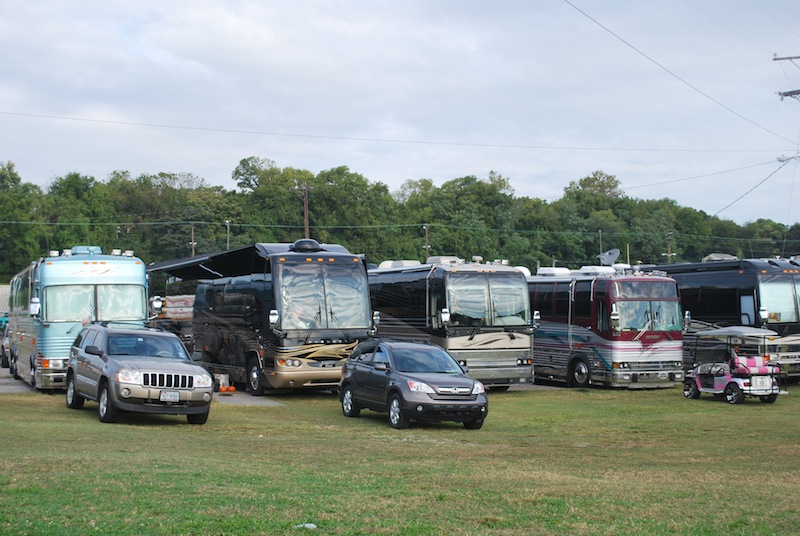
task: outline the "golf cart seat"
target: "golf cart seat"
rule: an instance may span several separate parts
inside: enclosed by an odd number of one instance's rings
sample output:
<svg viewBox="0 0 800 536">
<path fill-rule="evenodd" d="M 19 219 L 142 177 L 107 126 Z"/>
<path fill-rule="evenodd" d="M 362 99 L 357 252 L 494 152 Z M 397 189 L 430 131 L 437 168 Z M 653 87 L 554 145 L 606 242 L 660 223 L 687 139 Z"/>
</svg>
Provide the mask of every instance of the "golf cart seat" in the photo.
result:
<svg viewBox="0 0 800 536">
<path fill-rule="evenodd" d="M 775 366 L 769 365 L 768 360 L 761 356 L 756 356 L 746 357 L 736 355 L 732 361 L 732 373 L 735 375 L 749 376 L 754 375 L 773 375 L 779 373 L 779 367 Z"/>
</svg>

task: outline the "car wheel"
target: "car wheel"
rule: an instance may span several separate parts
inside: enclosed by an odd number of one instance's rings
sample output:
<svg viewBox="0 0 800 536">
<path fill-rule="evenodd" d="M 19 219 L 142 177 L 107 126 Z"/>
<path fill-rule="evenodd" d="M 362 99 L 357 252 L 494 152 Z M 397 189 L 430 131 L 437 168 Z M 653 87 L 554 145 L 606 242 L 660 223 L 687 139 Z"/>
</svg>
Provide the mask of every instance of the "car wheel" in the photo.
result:
<svg viewBox="0 0 800 536">
<path fill-rule="evenodd" d="M 66 404 L 69 409 L 81 409 L 84 405 L 85 400 L 81 395 L 77 393 L 73 374 L 69 374 L 67 379 L 66 394 Z"/>
<path fill-rule="evenodd" d="M 409 427 L 410 423 L 409 419 L 404 415 L 402 397 L 396 393 L 391 396 L 389 403 L 389 421 L 391 426 L 396 429 L 404 429 Z"/>
<path fill-rule="evenodd" d="M 360 409 L 354 400 L 352 389 L 348 384 L 342 388 L 341 397 L 340 397 L 343 415 L 347 417 L 358 417 L 360 413 Z"/>
<path fill-rule="evenodd" d="M 569 371 L 568 386 L 572 387 L 585 388 L 589 386 L 590 378 L 590 372 L 588 364 L 585 359 L 577 359 L 571 365 Z"/>
<path fill-rule="evenodd" d="M 261 369 L 256 358 L 249 359 L 247 371 L 248 371 L 247 386 L 248 390 L 252 396 L 261 396 L 264 392 L 264 385 L 262 379 Z"/>
<path fill-rule="evenodd" d="M 17 372 L 17 368 L 16 359 L 12 354 L 9 365 L 10 372 L 13 378 L 16 379 L 20 379 L 20 377 Z"/>
<path fill-rule="evenodd" d="M 733 404 L 738 404 L 744 401 L 744 394 L 738 384 L 731 382 L 726 386 L 724 394 L 726 399 L 728 403 Z"/>
<path fill-rule="evenodd" d="M 478 429 L 482 428 L 484 421 L 483 419 L 478 419 L 480 420 L 466 421 L 463 424 L 463 425 L 465 429 Z"/>
<path fill-rule="evenodd" d="M 98 414 L 100 422 L 109 423 L 116 422 L 119 416 L 119 411 L 114 404 L 112 397 L 111 399 L 110 388 L 108 382 L 104 381 L 101 386 L 98 398 Z"/>
<path fill-rule="evenodd" d="M 1 349 L 0 347 L 0 367 L 5 368 L 9 368 L 9 360 L 8 355 L 3 346 Z"/>
<path fill-rule="evenodd" d="M 688 399 L 698 399 L 701 393 L 694 379 L 684 381 L 684 388 L 683 392 L 685 397 Z"/>
<path fill-rule="evenodd" d="M 774 403 L 777 399 L 778 398 L 778 394 L 772 394 L 770 395 L 760 396 L 759 399 L 764 403 L 770 404 Z"/>
<path fill-rule="evenodd" d="M 207 422 L 210 410 L 203 413 L 197 414 L 188 414 L 186 415 L 188 423 L 194 425 L 202 425 Z"/>
</svg>

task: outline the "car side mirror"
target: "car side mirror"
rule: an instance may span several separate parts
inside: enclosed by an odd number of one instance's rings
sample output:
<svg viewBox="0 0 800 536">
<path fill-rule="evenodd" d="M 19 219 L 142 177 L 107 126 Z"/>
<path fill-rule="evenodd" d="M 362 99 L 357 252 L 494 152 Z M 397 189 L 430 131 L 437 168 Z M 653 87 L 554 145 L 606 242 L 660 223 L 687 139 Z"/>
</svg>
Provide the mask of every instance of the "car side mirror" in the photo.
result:
<svg viewBox="0 0 800 536">
<path fill-rule="evenodd" d="M 90 345 L 86 347 L 85 352 L 92 355 L 101 356 L 103 355 L 103 353 L 100 349 L 100 348 L 94 345 Z"/>
<path fill-rule="evenodd" d="M 691 325 L 692 319 L 690 311 L 686 311 L 684 315 L 684 320 L 683 331 L 687 331 Z"/>
<path fill-rule="evenodd" d="M 373 368 L 377 371 L 388 371 L 389 369 L 388 365 L 385 363 L 376 363 Z"/>
</svg>

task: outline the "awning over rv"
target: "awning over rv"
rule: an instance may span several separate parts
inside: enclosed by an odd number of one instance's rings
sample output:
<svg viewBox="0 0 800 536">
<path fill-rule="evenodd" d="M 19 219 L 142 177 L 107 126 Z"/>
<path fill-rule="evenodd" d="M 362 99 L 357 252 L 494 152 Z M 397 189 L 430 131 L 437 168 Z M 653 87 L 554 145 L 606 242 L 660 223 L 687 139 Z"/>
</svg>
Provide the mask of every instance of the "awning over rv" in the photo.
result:
<svg viewBox="0 0 800 536">
<path fill-rule="evenodd" d="M 316 250 L 299 247 L 301 240 L 294 244 L 286 243 L 259 243 L 234 249 L 205 254 L 201 254 L 186 258 L 149 264 L 147 268 L 147 273 L 167 273 L 185 280 L 213 279 L 223 277 L 232 277 L 260 273 L 266 273 L 270 271 L 269 256 L 274 254 L 287 253 L 293 251 L 300 253 L 318 251 L 324 251 L 332 253 L 350 253 L 343 246 L 334 244 L 316 244 Z"/>
</svg>

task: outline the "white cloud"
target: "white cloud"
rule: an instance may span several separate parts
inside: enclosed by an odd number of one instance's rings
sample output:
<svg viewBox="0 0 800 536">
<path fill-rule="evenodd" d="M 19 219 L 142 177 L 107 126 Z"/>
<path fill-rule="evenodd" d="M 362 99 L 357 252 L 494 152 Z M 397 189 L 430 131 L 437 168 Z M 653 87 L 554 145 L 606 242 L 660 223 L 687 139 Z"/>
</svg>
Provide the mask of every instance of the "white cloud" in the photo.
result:
<svg viewBox="0 0 800 536">
<path fill-rule="evenodd" d="M 223 2 L 215 0 L 160 2 L 0 2 L 4 15 L 0 23 L 0 160 L 13 160 L 24 180 L 44 184 L 73 170 L 102 179 L 118 168 L 132 173 L 189 172 L 232 189 L 230 175 L 240 159 L 254 155 L 315 172 L 342 165 L 396 190 L 406 179 L 431 178 L 438 183 L 466 175 L 486 176 L 492 170 L 509 178 L 518 195 L 556 199 L 568 183 L 600 170 L 616 176 L 635 198 L 673 198 L 681 204 L 714 214 L 774 171 L 778 154 L 796 154 L 800 103 L 793 99 L 780 100 L 775 92 L 800 88 L 800 71 L 792 63 L 772 61 L 772 55 L 796 56 L 800 9 L 781 1 L 692 3 L 571 1 L 594 22 L 566 2 L 480 1 L 333 1 Z M 720 216 L 742 223 L 764 217 L 788 224 L 800 220 L 791 163 Z M 677 180 L 738 168 L 742 171 L 682 181 Z"/>
</svg>

